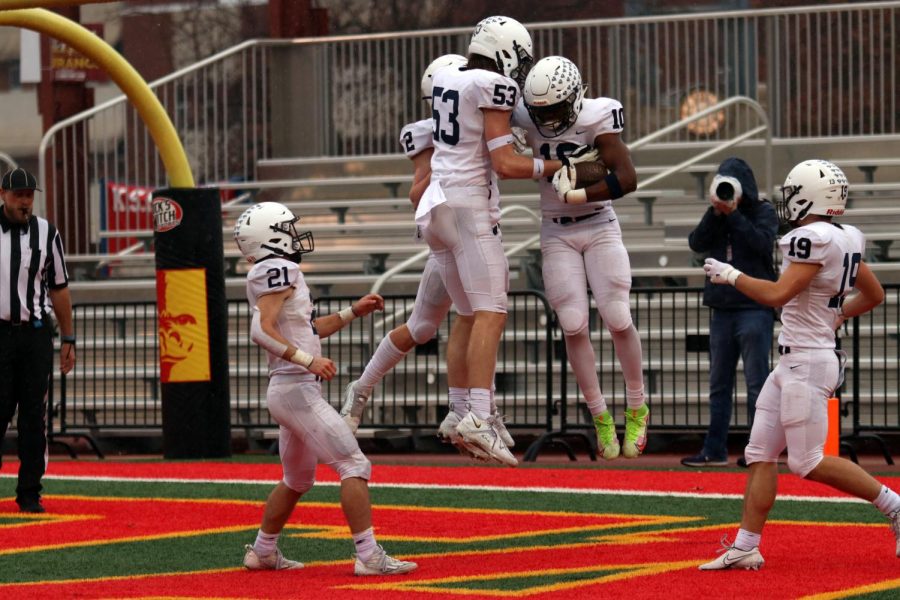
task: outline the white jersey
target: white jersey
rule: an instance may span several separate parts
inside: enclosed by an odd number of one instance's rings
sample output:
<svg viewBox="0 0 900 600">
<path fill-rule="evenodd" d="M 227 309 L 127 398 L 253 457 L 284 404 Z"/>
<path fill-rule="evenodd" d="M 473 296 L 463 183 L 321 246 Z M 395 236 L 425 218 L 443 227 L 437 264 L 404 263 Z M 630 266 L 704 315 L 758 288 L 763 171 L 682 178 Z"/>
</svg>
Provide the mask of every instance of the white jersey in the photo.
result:
<svg viewBox="0 0 900 600">
<path fill-rule="evenodd" d="M 291 288 L 294 290 L 285 301 L 277 320 L 276 326 L 281 335 L 292 345 L 314 356 L 321 356 L 321 343 L 312 323 L 315 313 L 309 289 L 297 263 L 281 258 L 270 258 L 253 265 L 247 275 L 247 295 L 248 301 L 253 310 L 257 310 L 257 301 L 261 296 Z M 269 375 L 296 373 L 310 373 L 305 367 L 267 352 Z"/>
<path fill-rule="evenodd" d="M 584 99 L 582 108 L 574 124 L 558 137 L 548 138 L 541 135 L 528 113 L 523 103 L 519 102 L 514 111 L 512 125 L 525 129 L 527 141 L 531 147 L 534 156 L 549 160 L 560 160 L 578 147 L 586 144 L 593 145 L 597 136 L 611 133 L 620 134 L 623 130 L 623 109 L 621 103 L 611 98 Z M 542 213 L 544 217 L 578 216 L 591 213 L 601 208 L 611 208 L 612 201 L 595 202 L 579 205 L 572 205 L 560 202 L 551 184 L 552 172 L 550 176 L 539 180 Z"/>
<path fill-rule="evenodd" d="M 433 142 L 432 119 L 425 119 L 405 125 L 401 130 L 399 142 L 407 158 L 411 159 L 422 152 L 433 147 Z"/>
<path fill-rule="evenodd" d="M 799 348 L 835 348 L 835 342 L 833 326 L 844 298 L 853 288 L 865 247 L 865 238 L 861 231 L 855 227 L 847 225 L 836 226 L 830 223 L 820 221 L 795 229 L 780 239 L 779 246 L 783 256 L 782 271 L 792 262 L 815 263 L 822 265 L 808 287 L 784 305 L 781 317 L 783 326 L 778 340 L 780 345 Z"/>
<path fill-rule="evenodd" d="M 432 129 L 435 152 L 431 158 L 432 180 L 440 182 L 441 188 L 490 186 L 493 174 L 492 165 L 484 134 L 484 115 L 481 108 L 512 111 L 519 97 L 519 89 L 515 81 L 505 76 L 481 69 L 445 68 L 438 71 L 433 77 L 433 110 Z"/>
</svg>

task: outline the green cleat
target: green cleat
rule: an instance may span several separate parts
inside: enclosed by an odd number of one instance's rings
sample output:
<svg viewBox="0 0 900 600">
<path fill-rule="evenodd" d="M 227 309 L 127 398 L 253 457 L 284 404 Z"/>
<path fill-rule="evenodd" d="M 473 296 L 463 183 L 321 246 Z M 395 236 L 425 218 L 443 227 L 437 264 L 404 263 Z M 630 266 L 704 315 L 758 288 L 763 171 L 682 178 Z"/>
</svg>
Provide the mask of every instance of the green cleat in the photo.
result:
<svg viewBox="0 0 900 600">
<path fill-rule="evenodd" d="M 641 454 L 647 443 L 647 425 L 649 421 L 649 408 L 646 404 L 642 404 L 639 408 L 635 409 L 631 408 L 626 409 L 626 423 L 625 434 L 623 442 L 622 454 L 627 458 L 636 458 Z"/>
<path fill-rule="evenodd" d="M 617 458 L 620 453 L 620 445 L 616 434 L 614 421 L 608 410 L 592 418 L 596 431 L 598 451 L 602 458 L 609 460 Z"/>
</svg>

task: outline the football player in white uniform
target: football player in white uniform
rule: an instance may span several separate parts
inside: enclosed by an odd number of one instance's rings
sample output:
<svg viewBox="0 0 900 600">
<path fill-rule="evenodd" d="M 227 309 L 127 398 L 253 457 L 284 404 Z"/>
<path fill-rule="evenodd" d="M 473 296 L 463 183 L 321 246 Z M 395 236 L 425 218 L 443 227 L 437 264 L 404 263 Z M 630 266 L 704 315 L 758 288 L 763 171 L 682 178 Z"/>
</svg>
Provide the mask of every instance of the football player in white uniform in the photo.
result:
<svg viewBox="0 0 900 600">
<path fill-rule="evenodd" d="M 561 161 L 526 158 L 515 154 L 509 120 L 532 59 L 532 41 L 529 33 L 520 23 L 507 17 L 490 17 L 478 23 L 472 35 L 466 69 L 442 69 L 434 74 L 432 90 L 433 146 L 431 182 L 417 208 L 416 219 L 436 259 L 441 279 L 460 314 L 475 314 L 466 352 L 467 402 L 447 417 L 460 419 L 455 431 L 467 442 L 481 447 L 484 451 L 505 464 L 515 466 L 518 462 L 500 438 L 495 419 L 491 414 L 491 392 L 499 342 L 507 317 L 508 264 L 502 246 L 499 225 L 499 194 L 493 182 L 495 173 L 501 178 L 536 178 L 556 172 L 562 165 Z"/>
<path fill-rule="evenodd" d="M 369 294 L 337 313 L 317 318 L 299 263 L 301 256 L 314 250 L 311 232 L 299 233 L 296 228 L 298 219 L 282 204 L 267 202 L 252 206 L 241 215 L 235 224 L 234 237 L 242 253 L 253 265 L 247 275 L 247 297 L 252 308 L 251 339 L 268 352 L 269 380 L 266 405 L 279 426 L 279 448 L 284 477 L 268 497 L 255 544 L 245 546 L 244 566 L 249 569 L 302 569 L 302 563 L 284 558 L 277 544 L 280 533 L 302 495 L 314 486 L 316 465 L 321 461 L 333 468 L 341 477 L 340 502 L 356 547 L 355 575 L 383 575 L 407 573 L 415 569 L 417 564 L 392 558 L 377 544 L 373 532 L 368 488 L 371 466 L 346 423 L 322 396 L 320 379 L 330 380 L 336 373 L 335 363 L 321 355 L 320 339 L 333 334 L 355 318 L 383 308 L 383 299 L 376 294 Z"/>
<path fill-rule="evenodd" d="M 589 298 L 585 287 L 589 284 L 600 315 L 611 336 L 625 380 L 627 408 L 625 433 L 621 451 L 625 457 L 636 458 L 646 445 L 649 410 L 644 399 L 641 339 L 632 321 L 629 299 L 631 284 L 630 263 L 612 201 L 634 190 L 636 186 L 636 176 L 629 152 L 621 137 L 624 125 L 622 104 L 611 98 L 584 99 L 585 87 L 578 69 L 569 59 L 551 55 L 540 60 L 528 74 L 523 93 L 523 101 L 515 110 L 512 124 L 525 130 L 525 137 L 535 156 L 563 158 L 585 144 L 595 147 L 609 174 L 601 181 L 580 190 L 566 189 L 560 197 L 548 177 L 539 181 L 542 214 L 541 239 L 544 284 L 548 300 L 555 311 L 564 336 L 568 358 L 595 425 L 599 452 L 606 459 L 617 458 L 620 448 L 613 420 L 600 387 L 589 329 Z M 566 168 L 559 170 L 557 182 L 562 178 L 571 187 Z"/>
<path fill-rule="evenodd" d="M 375 385 L 418 344 L 422 344 L 433 338 L 440 324 L 449 312 L 452 302 L 438 273 L 436 260 L 431 253 L 425 264 L 414 307 L 407 322 L 391 331 L 381 342 L 358 380 L 350 382 L 345 391 L 345 401 L 341 412 L 353 432 L 357 431 L 367 402 Z M 431 171 L 430 161 L 433 153 L 432 122 L 430 118 L 408 124 L 402 128 L 400 136 L 401 147 L 414 166 L 414 177 L 409 196 L 415 210 L 430 181 Z M 451 410 L 454 404 L 466 404 L 468 391 L 465 386 L 465 355 L 474 315 L 458 313 L 452 328 L 447 347 L 447 377 Z M 461 55 L 449 54 L 440 57 L 431 62 L 424 72 L 421 82 L 422 96 L 430 110 L 433 75 L 440 69 L 465 67 L 467 59 Z M 477 446 L 470 445 L 461 439 L 456 432 L 454 427 L 446 427 L 439 432 L 442 438 L 456 446 L 461 452 L 481 460 L 491 460 L 490 456 Z M 508 448 L 515 445 L 501 418 L 497 419 L 498 431 Z M 492 414 L 496 414 L 496 405 L 492 403 Z"/>
<path fill-rule="evenodd" d="M 757 569 L 765 563 L 759 549 L 761 533 L 776 496 L 778 456 L 787 448 L 789 470 L 802 477 L 823 483 L 874 504 L 888 518 L 896 540 L 895 555 L 900 558 L 900 496 L 865 472 L 859 465 L 842 458 L 822 455 L 828 427 L 827 402 L 842 381 L 844 356 L 836 351 L 835 330 L 846 319 L 865 313 L 884 301 L 884 292 L 877 278 L 864 262 L 865 236 L 855 227 L 832 223 L 832 217 L 843 214 L 848 192 L 847 178 L 835 164 L 822 160 L 806 160 L 794 167 L 782 186 L 783 200 L 778 207 L 781 218 L 796 228 L 778 241 L 783 257 L 780 278 L 774 282 L 748 276 L 728 264 L 709 258 L 703 267 L 713 283 L 730 284 L 745 295 L 765 305 L 782 308 L 782 329 L 778 340 L 781 357 L 765 383 L 757 401 L 756 413 L 745 455 L 750 470 L 744 496 L 743 514 L 736 540 L 718 558 L 699 567 L 702 571 L 734 568 Z"/>
</svg>

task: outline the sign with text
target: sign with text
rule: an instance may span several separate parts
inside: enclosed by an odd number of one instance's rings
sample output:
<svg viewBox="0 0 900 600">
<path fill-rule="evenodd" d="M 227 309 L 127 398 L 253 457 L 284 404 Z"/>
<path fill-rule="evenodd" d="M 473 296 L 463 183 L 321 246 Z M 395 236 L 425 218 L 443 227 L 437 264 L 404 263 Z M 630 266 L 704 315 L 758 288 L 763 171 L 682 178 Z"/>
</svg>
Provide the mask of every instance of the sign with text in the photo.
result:
<svg viewBox="0 0 900 600">
<path fill-rule="evenodd" d="M 49 64 L 52 75 L 54 81 L 80 82 L 89 81 L 108 81 L 108 74 L 91 60 L 73 48 L 58 40 L 51 38 Z M 103 23 L 83 24 L 83 26 L 103 40 L 104 28 Z"/>
<path fill-rule="evenodd" d="M 151 202 L 152 188 L 121 184 L 111 181 L 107 181 L 104 187 L 104 199 L 103 206 L 104 218 L 101 225 L 105 231 L 111 233 L 115 232 L 146 231 L 153 228 L 153 217 L 150 206 Z M 139 241 L 147 242 L 149 240 L 121 235 L 110 235 L 105 237 L 105 251 L 111 253 L 115 253 L 123 250 L 133 245 Z"/>
</svg>

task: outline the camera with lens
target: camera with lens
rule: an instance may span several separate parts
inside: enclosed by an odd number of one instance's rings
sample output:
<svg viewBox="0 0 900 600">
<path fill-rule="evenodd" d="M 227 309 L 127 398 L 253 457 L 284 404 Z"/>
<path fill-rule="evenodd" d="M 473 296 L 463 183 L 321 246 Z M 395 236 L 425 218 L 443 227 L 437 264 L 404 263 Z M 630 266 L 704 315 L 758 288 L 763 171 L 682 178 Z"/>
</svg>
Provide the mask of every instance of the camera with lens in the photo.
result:
<svg viewBox="0 0 900 600">
<path fill-rule="evenodd" d="M 732 203 L 740 199 L 742 195 L 742 187 L 739 181 L 734 177 L 717 174 L 714 178 L 710 186 L 710 194 L 711 200 L 718 200 L 723 202 Z"/>
</svg>

